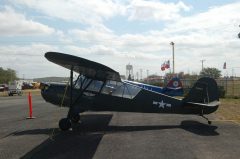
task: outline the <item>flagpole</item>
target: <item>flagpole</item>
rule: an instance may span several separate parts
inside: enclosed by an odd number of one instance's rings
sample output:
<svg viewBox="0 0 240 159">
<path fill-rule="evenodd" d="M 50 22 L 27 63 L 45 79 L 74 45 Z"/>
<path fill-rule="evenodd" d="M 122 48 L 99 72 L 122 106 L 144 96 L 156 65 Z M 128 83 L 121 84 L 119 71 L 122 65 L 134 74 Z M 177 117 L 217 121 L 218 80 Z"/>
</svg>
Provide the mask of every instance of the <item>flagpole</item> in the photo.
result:
<svg viewBox="0 0 240 159">
<path fill-rule="evenodd" d="M 170 45 L 172 45 L 172 50 L 173 64 L 173 75 L 175 73 L 174 68 L 175 70 L 174 57 L 174 42 L 171 42 Z"/>
</svg>

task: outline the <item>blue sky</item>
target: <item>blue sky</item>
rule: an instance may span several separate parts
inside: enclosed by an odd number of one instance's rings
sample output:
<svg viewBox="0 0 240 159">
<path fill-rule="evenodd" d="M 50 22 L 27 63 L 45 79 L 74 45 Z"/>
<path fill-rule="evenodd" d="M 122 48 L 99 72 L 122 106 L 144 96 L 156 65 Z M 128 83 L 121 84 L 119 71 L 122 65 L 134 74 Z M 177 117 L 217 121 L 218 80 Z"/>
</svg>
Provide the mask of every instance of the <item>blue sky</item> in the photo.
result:
<svg viewBox="0 0 240 159">
<path fill-rule="evenodd" d="M 240 76 L 240 67 L 239 63 L 240 59 L 240 40 L 236 37 L 240 30 L 240 2 L 236 0 L 223 0 L 219 1 L 195 0 L 178 1 L 156 0 L 126 0 L 122 1 L 118 0 L 91 0 L 87 1 L 71 0 L 67 1 L 63 0 L 4 0 L 0 2 L 0 19 L 1 23 L 0 28 L 0 67 L 16 69 L 19 77 L 30 78 L 52 76 L 68 76 L 68 71 L 47 61 L 44 57 L 44 53 L 48 51 L 58 51 L 86 58 L 106 65 L 120 72 L 120 74 L 125 74 L 125 65 L 129 63 L 133 65 L 135 75 L 141 68 L 145 77 L 147 69 L 152 74 L 164 75 L 167 72 L 161 72 L 161 64 L 167 60 L 171 60 L 172 56 L 170 42 L 175 41 L 175 52 L 176 68 L 175 72 L 198 73 L 201 69 L 201 64 L 200 60 L 205 59 L 204 67 L 215 67 L 221 70 L 223 75 L 231 75 L 233 69 L 233 73 Z M 222 70 L 222 66 L 226 60 L 228 70 Z"/>
</svg>

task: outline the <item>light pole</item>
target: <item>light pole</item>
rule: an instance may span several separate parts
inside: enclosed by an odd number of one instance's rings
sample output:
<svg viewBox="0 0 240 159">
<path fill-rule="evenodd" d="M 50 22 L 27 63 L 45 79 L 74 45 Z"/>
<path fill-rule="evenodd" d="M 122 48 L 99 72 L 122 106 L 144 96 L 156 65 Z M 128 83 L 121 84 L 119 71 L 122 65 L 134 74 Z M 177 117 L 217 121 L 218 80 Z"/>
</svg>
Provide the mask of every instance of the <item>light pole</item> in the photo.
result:
<svg viewBox="0 0 240 159">
<path fill-rule="evenodd" d="M 240 38 L 240 32 L 238 35 L 238 38 Z M 240 28 L 240 25 L 239 26 Z"/>
<path fill-rule="evenodd" d="M 144 70 L 140 69 L 140 81 L 142 81 L 142 71 Z"/>
<path fill-rule="evenodd" d="M 147 74 L 147 82 L 149 85 L 149 76 L 148 78 L 149 74 L 149 70 L 146 70 Z"/>
<path fill-rule="evenodd" d="M 204 67 L 203 64 L 206 60 L 200 60 L 202 63 L 202 72 Z"/>
<path fill-rule="evenodd" d="M 174 57 L 174 42 L 171 42 L 170 45 L 172 45 L 172 52 L 173 56 L 172 54 L 173 60 L 173 74 L 175 73 L 174 69 L 175 70 Z"/>
</svg>

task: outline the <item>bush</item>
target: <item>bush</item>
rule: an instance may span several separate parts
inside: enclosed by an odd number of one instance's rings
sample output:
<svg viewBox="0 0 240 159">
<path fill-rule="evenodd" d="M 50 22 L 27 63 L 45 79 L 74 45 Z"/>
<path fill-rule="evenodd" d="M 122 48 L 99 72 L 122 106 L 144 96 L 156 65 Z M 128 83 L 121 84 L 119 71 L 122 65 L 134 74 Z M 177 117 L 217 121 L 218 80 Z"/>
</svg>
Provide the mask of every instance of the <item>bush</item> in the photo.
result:
<svg viewBox="0 0 240 159">
<path fill-rule="evenodd" d="M 220 99 L 221 98 L 225 98 L 225 91 L 223 86 L 218 86 L 218 91 Z"/>
</svg>

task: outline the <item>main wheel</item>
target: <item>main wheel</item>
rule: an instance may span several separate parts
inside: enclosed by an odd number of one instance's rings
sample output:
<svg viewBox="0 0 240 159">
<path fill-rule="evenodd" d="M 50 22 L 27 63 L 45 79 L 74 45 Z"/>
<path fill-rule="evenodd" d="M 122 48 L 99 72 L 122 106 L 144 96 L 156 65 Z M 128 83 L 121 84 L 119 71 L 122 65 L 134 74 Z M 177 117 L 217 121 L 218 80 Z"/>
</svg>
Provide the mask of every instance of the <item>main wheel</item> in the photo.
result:
<svg viewBox="0 0 240 159">
<path fill-rule="evenodd" d="M 81 115 L 77 114 L 73 116 L 71 120 L 73 123 L 78 123 L 80 120 L 80 116 Z"/>
<path fill-rule="evenodd" d="M 59 128 L 64 131 L 69 130 L 71 127 L 71 123 L 69 119 L 68 118 L 64 118 L 60 120 L 59 123 Z"/>
</svg>

